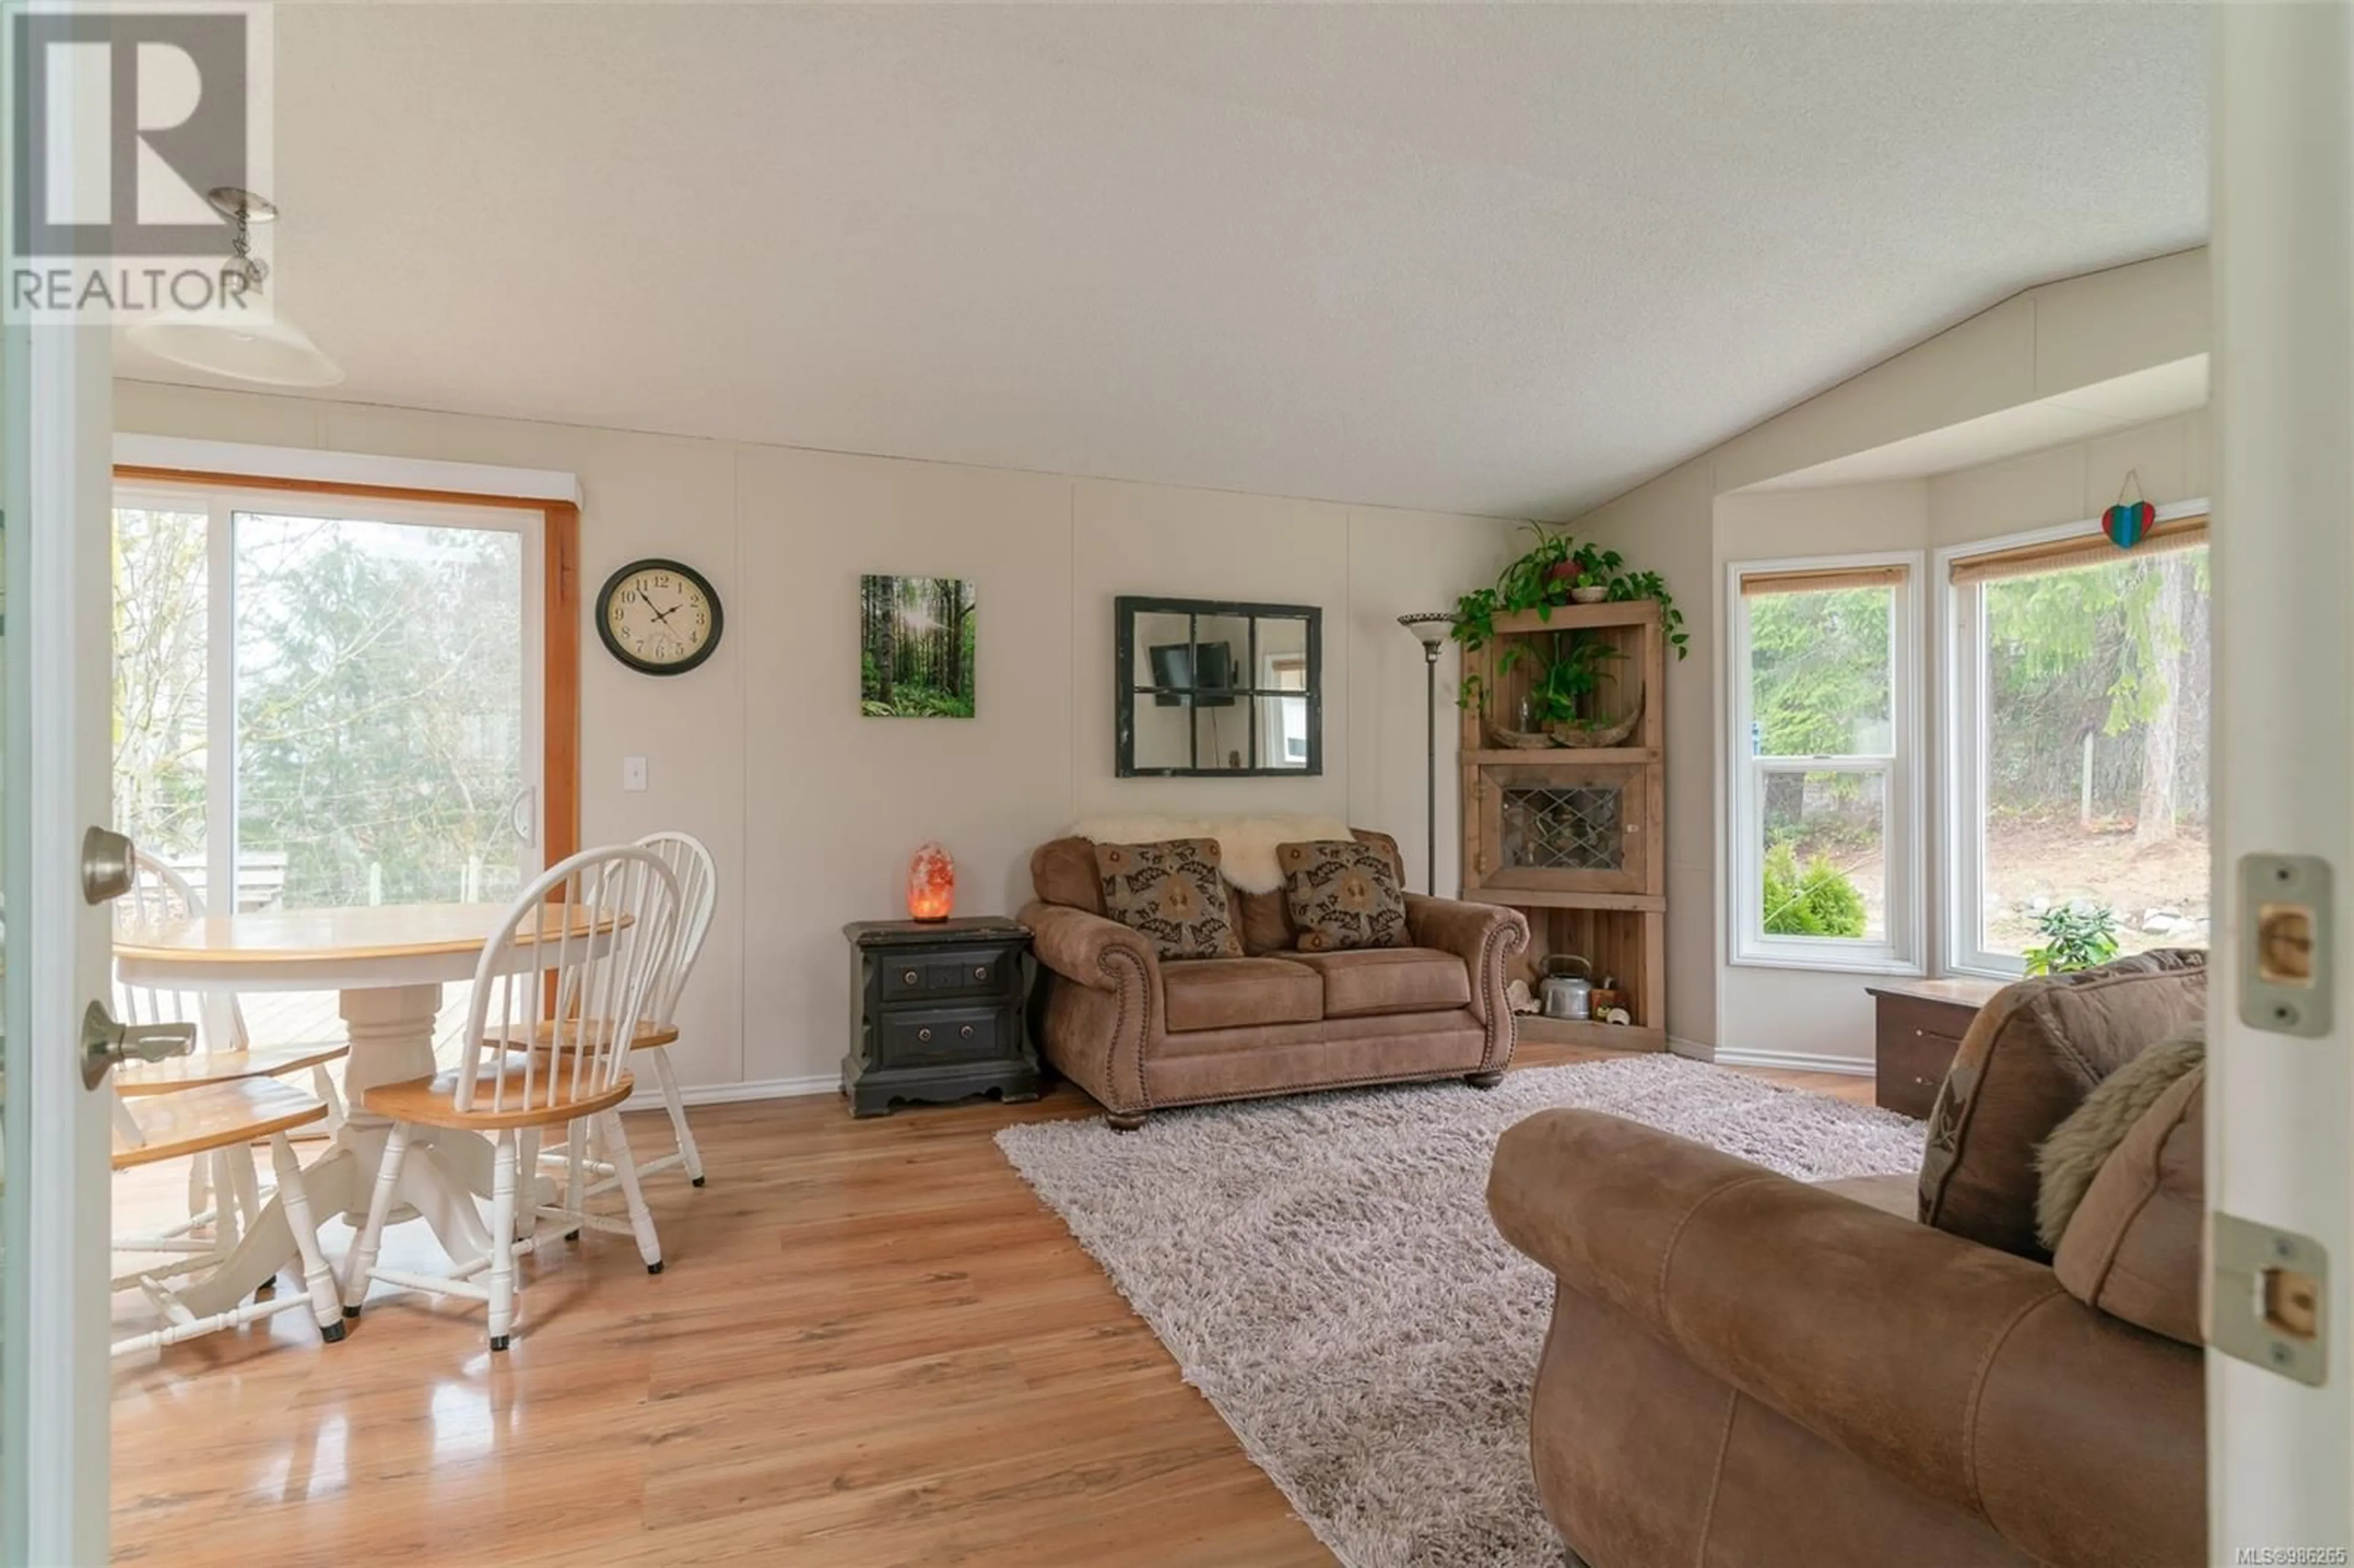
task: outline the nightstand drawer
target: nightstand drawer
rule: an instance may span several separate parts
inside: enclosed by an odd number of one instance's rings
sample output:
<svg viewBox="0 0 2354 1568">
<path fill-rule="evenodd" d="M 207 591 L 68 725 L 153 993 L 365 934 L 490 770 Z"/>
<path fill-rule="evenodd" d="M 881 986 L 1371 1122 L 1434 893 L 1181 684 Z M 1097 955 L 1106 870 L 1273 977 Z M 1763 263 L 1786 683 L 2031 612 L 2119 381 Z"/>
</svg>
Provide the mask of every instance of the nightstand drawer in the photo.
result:
<svg viewBox="0 0 2354 1568">
<path fill-rule="evenodd" d="M 1876 1070 L 1876 1104 L 1922 1119 L 1927 1117 L 1961 1043 L 1959 1036 L 1937 1033 L 1917 1028 L 1882 1034 L 1878 1046 Z"/>
<path fill-rule="evenodd" d="M 1921 982 L 1941 988 L 1937 995 L 1907 994 L 1892 987 L 1884 990 L 1868 989 L 1876 1001 L 1876 1103 L 1882 1107 L 1924 1119 L 1931 1114 L 1939 1090 L 1980 1005 L 1976 990 L 1960 991 L 1966 981 Z M 1988 983 L 1982 990 L 1988 996 L 1999 988 Z"/>
<path fill-rule="evenodd" d="M 1013 950 L 1002 948 L 974 948 L 885 958 L 882 975 L 882 996 L 888 1002 L 967 996 L 1002 996 L 1013 993 L 1018 959 Z"/>
<path fill-rule="evenodd" d="M 886 1012 L 877 1022 L 882 1065 L 887 1067 L 922 1065 L 993 1058 L 1006 1054 L 1004 1015 L 1001 1009 L 926 1009 Z"/>
</svg>

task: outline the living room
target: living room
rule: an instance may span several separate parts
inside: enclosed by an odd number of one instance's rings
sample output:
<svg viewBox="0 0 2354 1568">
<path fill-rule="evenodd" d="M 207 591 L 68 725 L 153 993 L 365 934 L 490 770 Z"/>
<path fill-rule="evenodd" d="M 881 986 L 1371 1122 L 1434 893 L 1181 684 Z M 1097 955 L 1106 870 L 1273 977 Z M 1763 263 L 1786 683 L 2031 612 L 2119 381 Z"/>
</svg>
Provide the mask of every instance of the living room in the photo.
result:
<svg viewBox="0 0 2354 1568">
<path fill-rule="evenodd" d="M 2283 672 L 2328 661 L 2333 545 L 2275 517 L 2331 514 L 2303 406 L 2345 368 L 2279 318 L 2343 193 L 2271 201 L 2347 93 L 2291 66 L 2349 47 L 2345 20 L 2173 7 L 362 7 L 241 6 L 270 154 L 198 196 L 265 324 L 117 310 L 110 332 L 42 335 L 10 447 L 11 709 L 104 705 L 109 742 L 52 791 L 14 733 L 5 800 L 36 813 L 102 785 L 129 897 L 89 912 L 59 852 L 11 855 L 10 1041 L 105 995 L 128 1027 L 96 1089 L 9 1067 L 7 1434 L 60 1430 L 70 1459 L 0 1460 L 9 1562 L 213 1561 L 353 1542 L 442 1561 L 1543 1563 L 2191 1563 L 2347 1543 L 2345 1335 L 2325 1301 L 2345 1074 L 2290 1047 L 2343 1029 L 2326 1003 L 2333 726 L 2282 768 L 2256 764 Z M 2256 1429 L 2300 1435 L 2285 1468 L 2230 1457 Z M 71 1226 L 35 1227 L 27 1193 L 82 1188 Z M 1934 122 L 1891 83 L 1937 81 Z"/>
</svg>

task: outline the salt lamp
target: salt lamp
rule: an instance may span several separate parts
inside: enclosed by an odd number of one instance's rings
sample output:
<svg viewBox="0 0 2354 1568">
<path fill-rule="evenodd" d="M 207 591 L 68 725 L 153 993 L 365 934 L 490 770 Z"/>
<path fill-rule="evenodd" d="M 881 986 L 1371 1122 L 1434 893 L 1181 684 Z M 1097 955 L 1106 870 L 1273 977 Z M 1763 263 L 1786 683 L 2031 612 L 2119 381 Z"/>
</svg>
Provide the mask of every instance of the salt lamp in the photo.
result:
<svg viewBox="0 0 2354 1568">
<path fill-rule="evenodd" d="M 915 853 L 909 870 L 907 902 L 909 916 L 921 923 L 946 920 L 953 910 L 955 885 L 954 863 L 946 849 L 937 842 L 927 842 Z"/>
</svg>

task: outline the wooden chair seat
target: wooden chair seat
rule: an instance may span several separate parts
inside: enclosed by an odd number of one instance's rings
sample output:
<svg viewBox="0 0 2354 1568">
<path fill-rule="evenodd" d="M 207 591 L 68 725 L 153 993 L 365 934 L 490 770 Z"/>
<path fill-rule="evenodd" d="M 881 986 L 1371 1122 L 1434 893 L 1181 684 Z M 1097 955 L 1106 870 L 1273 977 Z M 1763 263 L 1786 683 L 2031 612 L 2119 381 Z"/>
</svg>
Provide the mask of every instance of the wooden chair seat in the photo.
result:
<svg viewBox="0 0 2354 1568">
<path fill-rule="evenodd" d="M 328 1113 L 325 1102 L 271 1077 L 249 1077 L 148 1097 L 134 1116 L 144 1142 L 132 1145 L 118 1132 L 111 1160 L 116 1171 L 249 1142 L 325 1118 Z"/>
<path fill-rule="evenodd" d="M 115 1091 L 126 1097 L 154 1097 L 197 1086 L 258 1077 L 275 1077 L 335 1062 L 348 1055 L 348 1044 L 335 1042 L 196 1054 L 161 1061 L 124 1064 L 114 1070 Z"/>
<path fill-rule="evenodd" d="M 549 1065 L 543 1058 L 533 1066 L 534 1105 L 490 1110 L 492 1090 L 487 1073 L 477 1074 L 474 1108 L 460 1110 L 454 1097 L 464 1069 L 451 1069 L 429 1078 L 371 1087 L 361 1097 L 366 1110 L 402 1123 L 478 1130 L 559 1125 L 610 1110 L 628 1098 L 635 1086 L 627 1073 L 603 1092 L 573 1097 L 563 1083 L 549 1085 Z M 509 1056 L 502 1067 L 511 1097 L 521 1097 L 524 1057 Z"/>
<path fill-rule="evenodd" d="M 565 1039 L 561 1049 L 567 1053 L 579 1048 L 601 1048 L 610 1037 L 610 1025 L 609 1021 L 567 1022 L 564 1032 Z M 629 1047 L 633 1051 L 663 1047 L 678 1040 L 680 1033 L 674 1026 L 641 1022 L 632 1035 Z M 532 1032 L 528 1048 L 546 1053 L 558 1048 L 555 1039 L 556 1022 L 542 1020 Z M 525 1044 L 519 1031 L 493 1030 L 485 1032 L 485 1038 L 512 1050 Z"/>
</svg>

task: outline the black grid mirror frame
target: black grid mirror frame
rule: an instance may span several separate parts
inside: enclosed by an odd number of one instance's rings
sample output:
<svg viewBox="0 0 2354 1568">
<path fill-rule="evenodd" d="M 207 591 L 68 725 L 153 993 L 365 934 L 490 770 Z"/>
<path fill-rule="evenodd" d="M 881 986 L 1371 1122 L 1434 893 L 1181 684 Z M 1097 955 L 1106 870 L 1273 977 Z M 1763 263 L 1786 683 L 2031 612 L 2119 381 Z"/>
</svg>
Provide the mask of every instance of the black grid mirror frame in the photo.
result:
<svg viewBox="0 0 2354 1568">
<path fill-rule="evenodd" d="M 1116 776 L 1120 777 L 1314 777 L 1322 774 L 1320 608 L 1310 606 L 1121 596 L 1115 599 Z M 1261 725 L 1246 724 L 1246 749 L 1243 767 L 1202 766 L 1198 724 L 1188 726 L 1188 766 L 1140 766 L 1136 756 L 1138 697 L 1164 702 L 1173 699 L 1191 712 L 1194 696 L 1210 693 L 1225 702 L 1251 698 L 1255 713 L 1258 700 L 1304 699 L 1306 717 L 1305 763 L 1269 767 L 1260 744 Z M 1246 622 L 1248 641 L 1240 668 L 1250 683 L 1211 685 L 1161 684 L 1159 671 L 1140 683 L 1139 676 L 1138 620 L 1143 616 L 1187 617 L 1187 673 L 1201 668 L 1192 651 L 1199 646 L 1202 620 L 1235 620 Z M 1258 684 L 1260 621 L 1300 622 L 1305 642 L 1305 688 L 1262 687 Z"/>
</svg>

